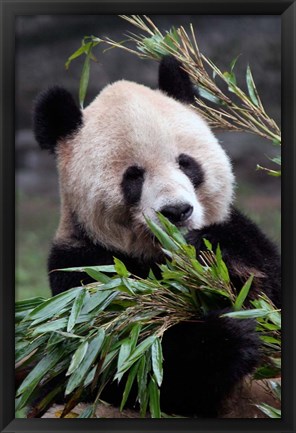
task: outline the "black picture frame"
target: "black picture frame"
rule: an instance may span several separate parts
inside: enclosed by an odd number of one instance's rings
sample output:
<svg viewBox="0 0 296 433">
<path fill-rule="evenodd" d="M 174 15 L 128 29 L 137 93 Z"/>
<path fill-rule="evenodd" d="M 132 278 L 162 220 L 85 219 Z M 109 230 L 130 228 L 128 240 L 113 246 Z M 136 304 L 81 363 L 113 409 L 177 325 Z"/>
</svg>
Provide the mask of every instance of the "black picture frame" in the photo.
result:
<svg viewBox="0 0 296 433">
<path fill-rule="evenodd" d="M 296 427 L 294 410 L 295 404 L 295 315 L 296 310 L 294 289 L 296 264 L 295 259 L 295 217 L 295 177 L 294 170 L 296 166 L 295 153 L 295 102 L 296 98 L 295 83 L 296 70 L 295 65 L 295 46 L 296 6 L 295 1 L 275 0 L 225 1 L 221 0 L 187 1 L 183 2 L 171 0 L 158 2 L 122 1 L 85 1 L 81 0 L 23 1 L 1 0 L 1 117 L 2 123 L 0 156 L 1 172 L 0 269 L 1 286 L 0 312 L 1 324 L 0 331 L 1 345 L 0 386 L 0 430 L 5 433 L 20 432 L 77 432 L 107 431 L 122 432 L 134 431 L 141 432 L 172 432 L 182 431 L 251 433 L 270 432 L 293 433 Z M 283 259 L 282 263 L 283 279 L 283 330 L 284 334 L 283 355 L 283 378 L 282 419 L 173 419 L 154 420 L 126 419 L 65 419 L 61 420 L 45 419 L 14 419 L 14 262 L 15 229 L 14 206 L 14 75 L 14 20 L 17 15 L 36 14 L 70 14 L 76 14 L 166 14 L 255 14 L 280 15 L 282 24 L 282 119 L 283 141 L 282 209 L 282 229 Z"/>
</svg>

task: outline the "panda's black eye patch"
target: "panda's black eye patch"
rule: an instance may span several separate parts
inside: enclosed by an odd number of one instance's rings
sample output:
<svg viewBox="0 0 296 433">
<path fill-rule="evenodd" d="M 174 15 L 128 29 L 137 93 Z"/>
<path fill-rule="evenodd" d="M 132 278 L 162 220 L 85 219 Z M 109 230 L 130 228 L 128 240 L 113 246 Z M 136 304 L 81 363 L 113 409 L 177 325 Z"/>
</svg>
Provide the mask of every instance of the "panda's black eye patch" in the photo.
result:
<svg viewBox="0 0 296 433">
<path fill-rule="evenodd" d="M 177 159 L 178 165 L 179 163 L 179 168 L 186 174 L 191 181 L 194 187 L 196 188 L 203 183 L 204 179 L 204 174 L 203 170 L 201 166 L 195 159 L 190 156 L 186 154 L 180 154 Z"/>
<path fill-rule="evenodd" d="M 136 205 L 140 201 L 144 179 L 145 170 L 141 167 L 135 165 L 127 168 L 123 176 L 121 186 L 125 201 L 129 205 Z"/>
</svg>

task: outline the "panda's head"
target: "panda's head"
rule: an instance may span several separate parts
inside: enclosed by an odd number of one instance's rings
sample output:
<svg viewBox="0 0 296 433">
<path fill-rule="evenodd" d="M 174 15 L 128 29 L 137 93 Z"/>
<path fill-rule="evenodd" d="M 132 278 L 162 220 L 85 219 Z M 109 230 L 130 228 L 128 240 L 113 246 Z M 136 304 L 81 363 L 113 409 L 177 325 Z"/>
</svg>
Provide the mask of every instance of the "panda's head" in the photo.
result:
<svg viewBox="0 0 296 433">
<path fill-rule="evenodd" d="M 119 81 L 106 87 L 85 110 L 79 110 L 68 92 L 58 87 L 50 89 L 39 97 L 36 104 L 34 122 L 36 139 L 42 147 L 56 154 L 60 179 L 62 206 L 61 219 L 56 241 L 71 241 L 79 239 L 77 231 L 81 230 L 95 243 L 99 243 L 112 250 L 117 250 L 133 256 L 152 257 L 158 248 L 149 234 L 145 218 L 157 221 L 157 212 L 161 212 L 176 225 L 190 230 L 202 228 L 210 224 L 224 221 L 228 215 L 233 193 L 233 176 L 229 159 L 205 121 L 190 105 L 194 98 L 193 89 L 188 77 L 177 62 L 170 58 L 165 58 L 160 65 L 159 80 L 159 90 L 154 90 L 138 84 L 126 81 Z"/>
</svg>

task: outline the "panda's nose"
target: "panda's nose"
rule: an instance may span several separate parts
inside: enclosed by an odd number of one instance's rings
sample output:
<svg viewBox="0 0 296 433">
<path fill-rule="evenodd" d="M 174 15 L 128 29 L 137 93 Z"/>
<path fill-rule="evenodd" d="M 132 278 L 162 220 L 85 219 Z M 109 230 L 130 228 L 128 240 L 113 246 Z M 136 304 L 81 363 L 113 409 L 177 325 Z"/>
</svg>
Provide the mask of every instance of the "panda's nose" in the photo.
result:
<svg viewBox="0 0 296 433">
<path fill-rule="evenodd" d="M 168 219 L 174 224 L 180 223 L 186 221 L 191 215 L 193 211 L 193 207 L 191 205 L 187 204 L 180 204 L 182 205 L 177 205 L 173 206 L 173 205 L 163 207 L 160 212 Z"/>
</svg>

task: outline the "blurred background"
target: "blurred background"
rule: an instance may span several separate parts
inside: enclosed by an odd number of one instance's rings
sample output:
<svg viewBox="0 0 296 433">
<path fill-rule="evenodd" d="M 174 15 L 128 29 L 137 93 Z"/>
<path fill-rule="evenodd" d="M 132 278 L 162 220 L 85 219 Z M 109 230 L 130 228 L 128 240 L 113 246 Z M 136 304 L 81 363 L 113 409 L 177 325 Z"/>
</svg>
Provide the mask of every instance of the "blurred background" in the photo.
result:
<svg viewBox="0 0 296 433">
<path fill-rule="evenodd" d="M 85 35 L 105 36 L 118 41 L 125 39 L 128 31 L 136 31 L 134 27 L 115 15 L 67 15 L 33 15 L 16 17 L 16 101 L 15 105 L 16 125 L 15 137 L 16 157 L 16 300 L 39 295 L 50 296 L 46 263 L 51 241 L 57 227 L 59 216 L 59 202 L 58 179 L 53 156 L 39 149 L 33 136 L 31 115 L 33 102 L 39 92 L 52 85 L 59 84 L 68 89 L 78 101 L 79 81 L 83 62 L 82 58 L 73 62 L 67 72 L 64 65 L 68 57 L 80 46 L 81 40 Z M 201 52 L 214 61 L 222 71 L 227 70 L 232 59 L 241 54 L 236 66 L 238 85 L 245 89 L 245 68 L 250 64 L 258 91 L 268 114 L 280 125 L 280 77 L 281 59 L 280 42 L 281 32 L 279 16 L 241 16 L 153 15 L 152 19 L 162 31 L 182 25 L 187 29 L 192 22 Z M 255 170 L 257 164 L 275 168 L 268 158 L 277 155 L 278 149 L 270 142 L 248 133 L 218 132 L 219 140 L 232 159 L 237 182 L 236 191 L 237 206 L 256 221 L 267 235 L 280 246 L 280 179 L 269 176 L 264 172 Z M 85 105 L 89 103 L 106 84 L 123 78 L 153 87 L 157 87 L 157 62 L 142 60 L 136 56 L 119 49 L 104 50 L 99 45 L 94 52 L 99 62 L 91 64 L 90 82 Z"/>
</svg>

